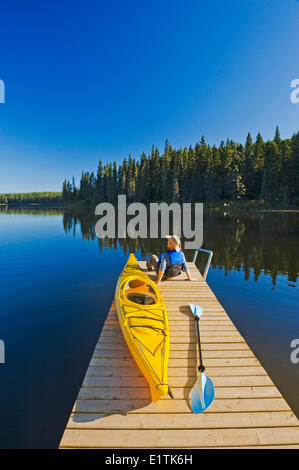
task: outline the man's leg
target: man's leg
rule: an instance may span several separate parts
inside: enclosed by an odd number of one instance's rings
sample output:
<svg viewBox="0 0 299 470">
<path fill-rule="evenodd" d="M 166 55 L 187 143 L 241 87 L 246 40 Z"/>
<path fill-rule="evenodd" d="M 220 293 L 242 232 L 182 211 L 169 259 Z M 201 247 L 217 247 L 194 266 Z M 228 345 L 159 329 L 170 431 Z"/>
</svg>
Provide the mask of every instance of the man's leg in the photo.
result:
<svg viewBox="0 0 299 470">
<path fill-rule="evenodd" d="M 153 268 L 158 274 L 158 263 L 159 259 L 157 255 L 151 255 L 149 259 L 146 263 L 147 269 L 151 271 Z"/>
</svg>

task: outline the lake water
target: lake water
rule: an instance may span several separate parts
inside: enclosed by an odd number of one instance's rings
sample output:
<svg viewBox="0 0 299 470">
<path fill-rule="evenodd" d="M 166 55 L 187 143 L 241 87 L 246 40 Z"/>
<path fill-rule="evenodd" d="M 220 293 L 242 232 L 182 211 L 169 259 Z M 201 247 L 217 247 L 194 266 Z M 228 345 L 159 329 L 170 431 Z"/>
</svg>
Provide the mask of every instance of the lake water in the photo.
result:
<svg viewBox="0 0 299 470">
<path fill-rule="evenodd" d="M 0 414 L 1 418 L 0 437 L 0 448 L 54 448 L 58 445 L 114 295 L 115 284 L 130 251 L 136 252 L 138 259 L 143 259 L 150 253 L 164 251 L 162 240 L 114 240 L 98 241 L 94 231 L 93 215 L 42 209 L 11 209 L 1 208 L 0 213 L 0 338 L 5 344 L 5 363 L 0 365 Z M 291 362 L 291 341 L 299 336 L 298 265 L 299 215 L 295 213 L 243 213 L 236 215 L 215 212 L 204 215 L 204 239 L 203 248 L 212 249 L 214 254 L 207 281 L 233 321 L 294 411 L 299 418 L 299 365 Z M 205 262 L 204 255 L 198 255 L 198 267 L 203 270 Z M 192 259 L 193 252 L 186 252 L 188 261 Z"/>
</svg>

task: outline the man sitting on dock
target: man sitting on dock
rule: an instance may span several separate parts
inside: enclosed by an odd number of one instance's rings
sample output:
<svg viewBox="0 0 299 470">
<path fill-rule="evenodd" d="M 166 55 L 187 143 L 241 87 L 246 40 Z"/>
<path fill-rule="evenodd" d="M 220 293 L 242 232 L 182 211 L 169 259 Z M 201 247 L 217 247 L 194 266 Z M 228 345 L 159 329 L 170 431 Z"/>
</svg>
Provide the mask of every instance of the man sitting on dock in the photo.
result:
<svg viewBox="0 0 299 470">
<path fill-rule="evenodd" d="M 164 276 L 164 280 L 180 275 L 183 270 L 185 272 L 189 281 L 192 281 L 187 263 L 184 254 L 181 249 L 181 242 L 179 237 L 175 235 L 166 236 L 167 242 L 167 251 L 163 252 L 159 257 L 154 254 L 152 254 L 146 264 L 147 268 L 151 271 L 153 268 L 157 274 L 157 279 L 156 284 L 159 285 Z"/>
</svg>

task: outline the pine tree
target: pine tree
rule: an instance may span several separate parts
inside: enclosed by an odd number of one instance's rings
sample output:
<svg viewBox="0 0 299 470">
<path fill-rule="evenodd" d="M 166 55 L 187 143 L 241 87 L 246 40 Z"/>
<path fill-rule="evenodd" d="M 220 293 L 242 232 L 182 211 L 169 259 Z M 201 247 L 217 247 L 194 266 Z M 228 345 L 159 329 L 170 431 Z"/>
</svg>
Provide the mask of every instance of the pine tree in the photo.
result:
<svg viewBox="0 0 299 470">
<path fill-rule="evenodd" d="M 298 182 L 299 168 L 299 131 L 292 136 L 291 142 L 291 146 L 292 156 L 289 165 L 290 170 L 289 171 L 290 176 L 289 180 L 290 202 L 292 204 L 299 205 L 299 186 Z"/>
<path fill-rule="evenodd" d="M 117 202 L 118 190 L 118 178 L 117 163 L 115 160 L 113 164 L 112 179 L 112 193 L 111 198 L 112 196 L 112 202 L 115 204 Z"/>
<path fill-rule="evenodd" d="M 99 203 L 103 201 L 104 197 L 103 186 L 103 164 L 101 159 L 100 159 L 98 164 L 97 171 L 95 187 L 95 191 L 94 200 L 95 203 Z"/>
<path fill-rule="evenodd" d="M 280 133 L 279 130 L 278 126 L 276 126 L 274 141 L 277 145 L 279 147 L 281 143 Z"/>
<path fill-rule="evenodd" d="M 281 156 L 281 174 L 279 178 L 280 185 L 279 198 L 280 202 L 285 206 L 289 205 L 291 197 L 291 187 L 292 171 L 291 166 L 292 158 L 291 142 L 286 140 L 281 142 L 280 146 Z"/>
<path fill-rule="evenodd" d="M 252 184 L 252 189 L 251 198 L 256 199 L 261 198 L 262 188 L 262 183 L 264 171 L 265 163 L 265 144 L 262 137 L 260 133 L 258 133 L 255 144 L 254 142 L 253 157 L 254 174 L 253 176 L 254 180 L 254 184 Z"/>
<path fill-rule="evenodd" d="M 279 186 L 279 174 L 281 167 L 281 157 L 279 149 L 275 141 L 266 143 L 266 148 L 265 167 L 263 176 L 262 189 L 262 197 L 267 204 L 274 205 L 278 202 L 279 198 L 278 190 Z"/>
<path fill-rule="evenodd" d="M 67 192 L 67 180 L 65 179 L 63 183 L 62 190 L 62 194 L 63 200 L 67 200 L 68 197 Z"/>
<path fill-rule="evenodd" d="M 72 200 L 76 200 L 77 198 L 77 191 L 75 182 L 75 178 L 73 175 L 72 180 L 72 185 L 71 189 L 72 195 Z"/>
<path fill-rule="evenodd" d="M 255 184 L 255 174 L 254 151 L 252 138 L 250 133 L 248 133 L 245 146 L 245 156 L 244 163 L 242 171 L 243 179 L 246 186 L 247 197 L 250 199 L 254 198 L 255 190 L 254 186 Z"/>
</svg>

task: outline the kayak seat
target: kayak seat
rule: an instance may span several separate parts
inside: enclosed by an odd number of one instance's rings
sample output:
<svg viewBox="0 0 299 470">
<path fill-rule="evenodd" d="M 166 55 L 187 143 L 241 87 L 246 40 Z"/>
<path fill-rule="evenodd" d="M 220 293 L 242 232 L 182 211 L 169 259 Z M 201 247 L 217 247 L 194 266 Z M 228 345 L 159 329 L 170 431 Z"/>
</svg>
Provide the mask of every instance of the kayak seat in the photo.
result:
<svg viewBox="0 0 299 470">
<path fill-rule="evenodd" d="M 155 296 L 149 294 L 137 292 L 132 293 L 132 292 L 127 294 L 127 298 L 132 302 L 142 305 L 151 305 L 156 303 L 155 300 Z"/>
</svg>

